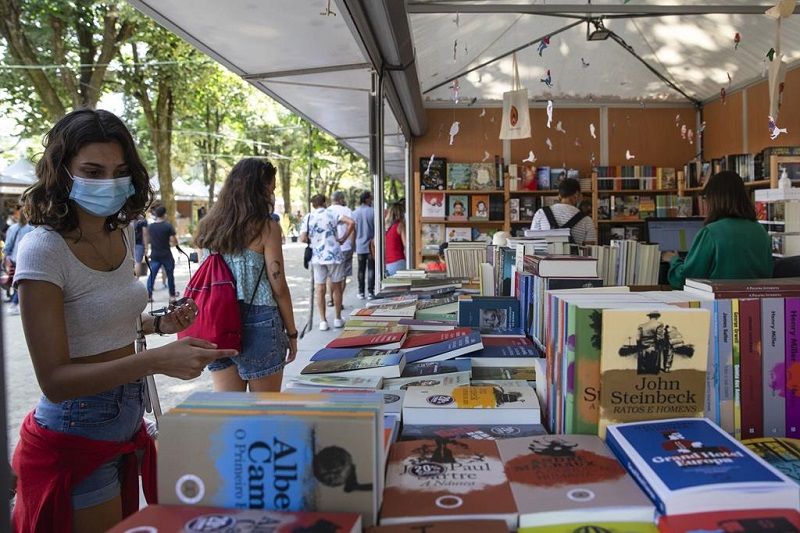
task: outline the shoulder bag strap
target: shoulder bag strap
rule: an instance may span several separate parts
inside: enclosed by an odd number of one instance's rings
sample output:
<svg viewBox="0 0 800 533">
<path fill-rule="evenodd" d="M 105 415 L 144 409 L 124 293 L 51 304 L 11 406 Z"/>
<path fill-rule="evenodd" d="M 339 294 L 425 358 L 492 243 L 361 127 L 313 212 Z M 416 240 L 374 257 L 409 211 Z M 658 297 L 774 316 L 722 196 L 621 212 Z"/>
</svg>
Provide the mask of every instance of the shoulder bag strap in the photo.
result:
<svg viewBox="0 0 800 533">
<path fill-rule="evenodd" d="M 258 277 L 256 285 L 253 290 L 245 317 L 246 318 L 248 317 L 252 309 L 253 302 L 255 297 L 266 267 L 266 259 L 261 269 Z"/>
<path fill-rule="evenodd" d="M 562 227 L 562 228 L 566 228 L 570 229 L 572 228 L 586 216 L 586 215 L 579 211 L 578 213 L 577 213 L 566 222 Z"/>
</svg>

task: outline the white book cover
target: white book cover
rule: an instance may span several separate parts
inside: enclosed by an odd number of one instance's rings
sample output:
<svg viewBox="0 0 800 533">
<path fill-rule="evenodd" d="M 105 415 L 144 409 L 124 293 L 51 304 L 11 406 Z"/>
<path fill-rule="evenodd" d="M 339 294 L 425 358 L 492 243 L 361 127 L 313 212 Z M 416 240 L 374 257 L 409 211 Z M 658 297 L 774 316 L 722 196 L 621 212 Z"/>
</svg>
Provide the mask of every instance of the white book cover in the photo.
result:
<svg viewBox="0 0 800 533">
<path fill-rule="evenodd" d="M 539 403 L 532 387 L 487 386 L 478 386 L 460 385 L 447 387 L 407 387 L 403 410 L 403 419 L 410 424 L 487 424 L 491 423 L 536 424 L 541 423 Z"/>
</svg>

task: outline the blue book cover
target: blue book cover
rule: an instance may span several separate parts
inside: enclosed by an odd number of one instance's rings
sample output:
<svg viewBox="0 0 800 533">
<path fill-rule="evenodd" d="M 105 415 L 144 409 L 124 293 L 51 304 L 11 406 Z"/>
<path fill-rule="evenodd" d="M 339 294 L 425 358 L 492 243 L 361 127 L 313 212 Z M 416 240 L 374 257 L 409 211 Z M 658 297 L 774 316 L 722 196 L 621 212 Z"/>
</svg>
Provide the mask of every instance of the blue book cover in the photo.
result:
<svg viewBox="0 0 800 533">
<path fill-rule="evenodd" d="M 354 357 L 361 357 L 381 355 L 392 355 L 399 354 L 400 350 L 385 350 L 361 348 L 323 348 L 315 353 L 310 359 L 312 361 L 324 361 L 342 359 L 348 359 Z"/>
<path fill-rule="evenodd" d="M 420 347 L 405 352 L 406 364 L 409 364 L 421 361 L 434 359 L 438 360 L 451 359 L 472 353 L 483 348 L 480 333 L 476 331 L 472 333 L 453 339 Z"/>
<path fill-rule="evenodd" d="M 493 334 L 516 334 L 523 333 L 520 317 L 520 301 L 514 297 L 474 297 L 470 300 L 459 300 L 459 307 L 458 318 L 460 326 L 478 328 L 482 333 Z"/>
<path fill-rule="evenodd" d="M 696 504 L 694 510 L 711 511 L 722 508 L 736 508 L 736 500 L 724 498 L 741 497 L 741 502 L 750 504 L 757 508 L 770 501 L 777 508 L 798 506 L 798 487 L 709 420 L 701 418 L 684 418 L 613 425 L 609 426 L 606 439 L 610 447 L 664 515 L 685 512 Z"/>
<path fill-rule="evenodd" d="M 542 352 L 534 345 L 515 346 L 503 346 L 485 345 L 482 349 L 469 355 L 472 358 L 518 358 L 541 357 L 543 356 Z"/>
<path fill-rule="evenodd" d="M 442 374 L 458 372 L 467 372 L 471 371 L 471 361 L 468 359 L 455 359 L 444 361 L 424 361 L 411 364 L 407 364 L 402 373 L 401 377 L 415 377 L 429 375 Z"/>
</svg>

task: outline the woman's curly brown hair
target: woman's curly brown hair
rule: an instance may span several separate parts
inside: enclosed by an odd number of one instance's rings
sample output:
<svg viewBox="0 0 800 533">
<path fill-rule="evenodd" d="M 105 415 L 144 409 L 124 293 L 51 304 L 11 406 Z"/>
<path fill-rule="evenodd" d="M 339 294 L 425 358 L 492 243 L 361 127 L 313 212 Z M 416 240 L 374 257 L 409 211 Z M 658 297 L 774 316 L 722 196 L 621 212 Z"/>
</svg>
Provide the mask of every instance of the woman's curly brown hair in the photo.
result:
<svg viewBox="0 0 800 533">
<path fill-rule="evenodd" d="M 63 234 L 78 228 L 77 204 L 69 198 L 72 185 L 67 169 L 71 161 L 82 148 L 89 144 L 115 142 L 122 148 L 125 160 L 130 172 L 135 192 L 129 197 L 120 211 L 106 218 L 106 229 L 111 230 L 126 226 L 145 212 L 152 199 L 153 193 L 149 181 L 149 176 L 137 152 L 133 138 L 125 125 L 116 115 L 104 110 L 78 109 L 67 114 L 59 120 L 45 136 L 43 143 L 45 150 L 36 167 L 37 182 L 23 193 L 21 201 L 25 213 L 32 225 L 46 225 Z"/>
</svg>

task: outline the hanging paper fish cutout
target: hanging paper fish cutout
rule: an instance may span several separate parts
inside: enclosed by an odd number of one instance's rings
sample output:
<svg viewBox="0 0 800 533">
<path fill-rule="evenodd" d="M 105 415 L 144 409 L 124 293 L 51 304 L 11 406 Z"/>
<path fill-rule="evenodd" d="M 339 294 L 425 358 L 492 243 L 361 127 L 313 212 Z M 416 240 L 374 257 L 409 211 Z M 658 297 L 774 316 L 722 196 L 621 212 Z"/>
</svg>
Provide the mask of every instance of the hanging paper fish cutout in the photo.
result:
<svg viewBox="0 0 800 533">
<path fill-rule="evenodd" d="M 690 128 L 687 133 L 687 137 L 690 145 L 694 144 L 693 143 L 694 138 L 694 134 L 692 130 Z"/>
<path fill-rule="evenodd" d="M 771 63 L 774 59 L 774 55 L 775 57 L 776 52 L 774 48 L 770 48 L 768 52 L 767 51 L 766 56 L 769 60 Z"/>
<path fill-rule="evenodd" d="M 453 146 L 455 136 L 459 133 L 460 128 L 460 124 L 458 121 L 454 121 L 451 126 L 449 132 L 449 138 L 450 136 L 449 144 Z"/>
<path fill-rule="evenodd" d="M 539 43 L 538 48 L 538 53 L 540 57 L 542 57 L 542 53 L 550 44 L 550 38 L 549 36 L 545 36 Z"/>
<path fill-rule="evenodd" d="M 684 123 L 681 128 L 681 135 L 682 139 L 686 140 L 687 128 L 687 127 Z"/>
<path fill-rule="evenodd" d="M 457 58 L 457 49 L 458 43 L 457 39 L 454 40 L 453 53 L 453 61 L 455 62 Z"/>
<path fill-rule="evenodd" d="M 698 129 L 698 134 L 702 134 L 704 131 L 706 127 L 706 121 L 703 121 L 700 126 L 699 131 Z"/>
<path fill-rule="evenodd" d="M 590 63 L 586 62 L 584 58 L 582 56 L 581 59 L 581 63 L 583 68 L 588 68 L 590 65 Z"/>
<path fill-rule="evenodd" d="M 547 77 L 545 78 L 540 79 L 540 82 L 544 83 L 548 88 L 552 88 L 552 79 L 550 70 L 548 68 L 547 73 Z"/>
<path fill-rule="evenodd" d="M 556 128 L 556 131 L 558 131 L 566 134 L 566 132 L 563 128 L 562 123 L 562 121 L 558 121 Z"/>
<path fill-rule="evenodd" d="M 485 116 L 486 112 L 486 108 L 482 109 L 480 115 L 479 113 L 479 117 L 481 117 Z"/>
<path fill-rule="evenodd" d="M 732 82 L 732 78 L 729 72 L 726 72 L 726 73 L 728 80 L 728 88 L 730 89 Z"/>
<path fill-rule="evenodd" d="M 469 101 L 468 106 L 469 107 L 473 106 L 477 101 L 477 97 L 474 97 Z"/>
<path fill-rule="evenodd" d="M 676 127 L 680 127 L 680 114 L 676 114 L 675 119 L 675 123 Z"/>
<path fill-rule="evenodd" d="M 548 99 L 546 108 L 547 116 L 547 128 L 550 128 L 551 126 L 552 119 L 553 115 L 553 104 L 551 100 L 549 100 Z"/>
<path fill-rule="evenodd" d="M 774 140 L 782 133 L 786 134 L 788 132 L 787 128 L 781 128 L 777 127 L 776 123 L 772 116 L 767 117 L 769 120 L 768 125 L 770 133 L 770 139 Z"/>
<path fill-rule="evenodd" d="M 739 45 L 741 41 L 741 38 L 740 33 L 736 32 L 734 38 L 734 49 L 737 50 Z"/>
<path fill-rule="evenodd" d="M 581 144 L 578 138 L 576 136 L 574 143 L 575 146 L 577 147 L 581 147 Z"/>
<path fill-rule="evenodd" d="M 460 84 L 458 79 L 457 79 L 452 82 L 450 86 L 452 99 L 453 99 L 454 103 L 458 103 L 459 101 L 459 96 Z"/>
<path fill-rule="evenodd" d="M 631 154 L 630 150 L 626 150 L 626 160 L 628 160 L 635 159 L 635 155 Z"/>
<path fill-rule="evenodd" d="M 482 160 L 481 160 L 482 162 L 487 161 L 490 157 L 490 156 L 489 152 L 485 150 L 484 152 L 484 156 Z"/>
<path fill-rule="evenodd" d="M 596 133 L 595 125 L 592 123 L 590 123 L 589 128 L 591 136 L 595 139 L 597 138 Z"/>
<path fill-rule="evenodd" d="M 425 176 L 429 175 L 429 173 L 435 157 L 435 154 L 432 154 L 429 160 L 425 171 L 423 175 Z"/>
<path fill-rule="evenodd" d="M 722 104 L 725 105 L 726 103 L 726 99 L 727 93 L 725 88 L 721 88 L 720 93 Z"/>
<path fill-rule="evenodd" d="M 523 163 L 527 162 L 531 163 L 535 163 L 536 162 L 536 158 L 533 151 L 531 150 L 529 153 L 527 158 L 522 160 Z"/>
<path fill-rule="evenodd" d="M 774 19 L 786 18 L 792 15 L 794 11 L 796 3 L 796 0 L 779 0 L 776 4 L 765 12 L 766 15 Z"/>
<path fill-rule="evenodd" d="M 550 151 L 552 151 L 553 147 L 552 141 L 551 141 L 549 137 L 547 137 L 545 143 Z"/>
</svg>

